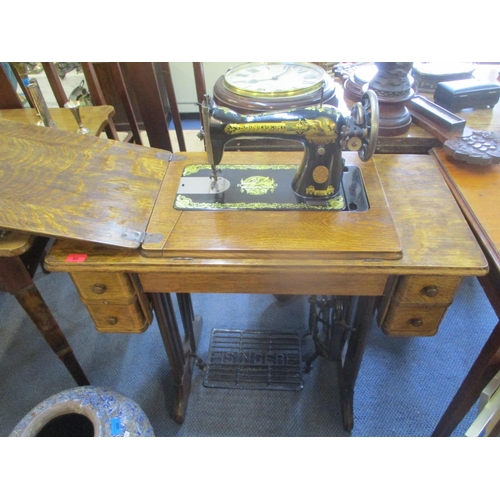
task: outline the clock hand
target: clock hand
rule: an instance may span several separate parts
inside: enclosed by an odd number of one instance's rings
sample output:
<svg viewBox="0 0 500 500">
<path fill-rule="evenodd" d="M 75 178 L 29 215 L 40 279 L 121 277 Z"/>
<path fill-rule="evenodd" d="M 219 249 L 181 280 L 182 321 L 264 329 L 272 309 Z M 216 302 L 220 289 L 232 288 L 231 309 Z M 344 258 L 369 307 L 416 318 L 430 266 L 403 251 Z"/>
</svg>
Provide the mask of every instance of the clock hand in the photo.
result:
<svg viewBox="0 0 500 500">
<path fill-rule="evenodd" d="M 270 79 L 272 80 L 276 80 L 280 78 L 280 77 L 291 69 L 291 66 L 288 66 L 283 72 L 278 75 L 275 75 L 275 76 Z"/>
<path fill-rule="evenodd" d="M 291 66 L 288 66 L 286 69 L 279 74 L 274 76 L 270 78 L 260 79 L 256 79 L 250 80 L 247 82 L 253 84 L 266 81 L 270 81 L 277 80 L 284 74 L 288 72 L 291 68 Z"/>
</svg>

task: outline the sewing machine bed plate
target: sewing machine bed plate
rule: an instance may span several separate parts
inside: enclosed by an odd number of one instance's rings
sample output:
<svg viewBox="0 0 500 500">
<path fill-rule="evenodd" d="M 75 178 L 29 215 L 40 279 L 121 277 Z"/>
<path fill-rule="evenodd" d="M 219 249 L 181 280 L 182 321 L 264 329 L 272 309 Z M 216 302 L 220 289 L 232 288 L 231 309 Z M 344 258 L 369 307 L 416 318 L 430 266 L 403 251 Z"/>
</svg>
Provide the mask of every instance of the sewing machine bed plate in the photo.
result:
<svg viewBox="0 0 500 500">
<path fill-rule="evenodd" d="M 340 194 L 325 200 L 305 200 L 296 196 L 291 187 L 298 165 L 220 165 L 221 174 L 217 182 L 218 190 L 212 188 L 211 171 L 210 165 L 188 165 L 183 172 L 174 203 L 174 208 L 180 210 L 368 210 L 369 206 L 360 169 L 355 166 L 345 166 Z"/>
<path fill-rule="evenodd" d="M 356 165 L 361 171 L 369 203 L 369 211 L 319 210 L 180 210 L 174 207 L 180 180 L 185 168 L 190 165 L 206 164 L 206 155 L 202 153 L 190 153 L 182 158 L 176 158 L 169 165 L 147 229 L 147 240 L 142 245 L 142 254 L 149 257 L 228 259 L 239 258 L 259 258 L 264 256 L 287 259 L 293 258 L 364 259 L 396 260 L 402 257 L 402 248 L 375 164 L 372 160 L 363 164 L 356 154 L 346 153 L 346 165 Z M 225 152 L 223 160 L 223 165 L 298 165 L 302 157 L 302 152 Z M 223 168 L 220 176 L 225 176 Z"/>
</svg>

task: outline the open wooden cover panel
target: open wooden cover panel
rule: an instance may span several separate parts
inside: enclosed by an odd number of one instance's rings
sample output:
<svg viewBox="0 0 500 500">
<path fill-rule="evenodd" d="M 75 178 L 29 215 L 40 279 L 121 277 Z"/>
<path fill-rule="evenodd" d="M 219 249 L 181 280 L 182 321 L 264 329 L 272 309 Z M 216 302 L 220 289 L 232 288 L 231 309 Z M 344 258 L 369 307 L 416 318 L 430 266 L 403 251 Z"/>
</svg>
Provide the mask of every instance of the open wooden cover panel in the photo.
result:
<svg viewBox="0 0 500 500">
<path fill-rule="evenodd" d="M 56 129 L 23 124 L 12 121 L 0 119 L 0 228 L 8 229 L 49 236 L 94 242 L 129 248 L 139 247 L 154 206 L 161 183 L 168 165 L 170 153 L 166 151 L 66 132 Z"/>
</svg>

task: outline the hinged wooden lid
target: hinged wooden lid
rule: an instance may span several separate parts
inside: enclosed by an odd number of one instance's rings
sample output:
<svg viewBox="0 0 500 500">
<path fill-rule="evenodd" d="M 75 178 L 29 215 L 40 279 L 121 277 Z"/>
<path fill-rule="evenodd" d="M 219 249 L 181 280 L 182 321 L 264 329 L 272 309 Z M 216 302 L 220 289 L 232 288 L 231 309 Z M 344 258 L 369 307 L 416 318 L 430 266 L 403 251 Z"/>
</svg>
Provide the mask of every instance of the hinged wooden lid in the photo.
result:
<svg viewBox="0 0 500 500">
<path fill-rule="evenodd" d="M 157 198 L 158 192 L 168 166 L 171 152 L 88 136 L 0 119 L 0 228 L 15 230 L 41 235 L 100 243 L 127 248 L 138 248 L 143 240 L 139 238 L 130 238 L 129 234 L 144 234 Z"/>
</svg>

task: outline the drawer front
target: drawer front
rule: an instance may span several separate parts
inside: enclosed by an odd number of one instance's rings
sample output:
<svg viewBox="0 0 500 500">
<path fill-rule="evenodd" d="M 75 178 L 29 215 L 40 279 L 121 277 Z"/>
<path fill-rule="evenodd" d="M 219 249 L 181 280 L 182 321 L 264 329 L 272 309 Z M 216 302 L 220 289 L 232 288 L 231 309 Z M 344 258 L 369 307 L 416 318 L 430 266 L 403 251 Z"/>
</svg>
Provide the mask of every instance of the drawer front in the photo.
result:
<svg viewBox="0 0 500 500">
<path fill-rule="evenodd" d="M 128 274 L 124 273 L 102 272 L 96 272 L 94 273 L 72 273 L 71 277 L 83 300 L 110 301 L 115 303 L 128 304 L 132 303 L 135 299 L 135 291 Z"/>
<path fill-rule="evenodd" d="M 388 310 L 381 328 L 386 334 L 396 336 L 431 336 L 437 333 L 440 323 L 447 309 L 447 306 L 434 306 L 416 305 L 412 304 L 408 305 L 398 305 L 393 302 Z"/>
<path fill-rule="evenodd" d="M 136 301 L 131 304 L 105 304 L 84 302 L 94 322 L 96 329 L 101 332 L 110 333 L 140 333 L 145 331 L 150 324 L 149 318 L 146 318 L 138 301 Z"/>
<path fill-rule="evenodd" d="M 399 281 L 393 298 L 400 304 L 412 303 L 433 305 L 431 304 L 439 304 L 448 305 L 452 303 L 456 291 L 461 281 L 461 277 L 449 276 L 404 276 Z"/>
</svg>

